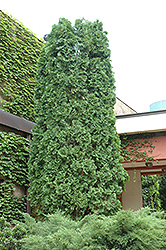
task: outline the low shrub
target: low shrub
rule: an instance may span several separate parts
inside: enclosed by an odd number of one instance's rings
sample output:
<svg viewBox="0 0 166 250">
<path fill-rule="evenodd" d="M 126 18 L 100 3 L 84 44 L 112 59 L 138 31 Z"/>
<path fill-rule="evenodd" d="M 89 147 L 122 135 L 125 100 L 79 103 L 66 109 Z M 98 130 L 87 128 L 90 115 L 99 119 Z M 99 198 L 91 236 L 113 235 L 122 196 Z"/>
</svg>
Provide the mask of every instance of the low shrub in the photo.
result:
<svg viewBox="0 0 166 250">
<path fill-rule="evenodd" d="M 0 249 L 3 250 L 20 250 L 21 248 L 21 242 L 19 241 L 26 233 L 26 232 L 25 228 L 18 224 L 12 229 L 11 228 L 11 224 L 4 219 L 6 218 L 0 217 Z"/>
<path fill-rule="evenodd" d="M 25 215 L 26 219 L 24 226 L 28 233 L 21 241 L 23 244 L 21 249 L 28 250 L 37 250 L 41 249 L 48 250 L 68 250 L 66 249 L 75 250 L 99 250 L 97 249 L 106 250 L 110 249 L 115 250 L 139 250 L 137 249 L 146 250 L 162 250 L 166 249 L 166 225 L 164 215 L 160 212 L 153 213 L 147 208 L 137 212 L 121 210 L 113 216 L 99 216 L 95 214 L 85 216 L 81 221 L 74 221 L 58 212 L 52 215 L 47 215 L 45 222 L 37 222 L 28 215 Z"/>
</svg>

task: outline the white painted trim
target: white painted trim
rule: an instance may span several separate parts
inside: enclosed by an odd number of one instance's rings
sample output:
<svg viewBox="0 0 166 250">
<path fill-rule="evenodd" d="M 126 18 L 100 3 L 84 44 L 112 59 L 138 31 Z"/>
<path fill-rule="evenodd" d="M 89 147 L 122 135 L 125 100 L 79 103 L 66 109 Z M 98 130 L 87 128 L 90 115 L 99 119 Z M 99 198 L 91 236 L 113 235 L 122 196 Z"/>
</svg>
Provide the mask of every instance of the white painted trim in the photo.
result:
<svg viewBox="0 0 166 250">
<path fill-rule="evenodd" d="M 119 120 L 117 116 L 116 127 L 118 134 L 131 134 L 149 132 L 155 132 L 166 131 L 166 112 L 162 113 L 156 113 L 156 114 L 152 112 L 153 113 L 148 112 L 147 115 L 143 114 L 145 115 L 137 114 L 136 116 L 132 115 L 126 116 L 121 116 Z"/>
</svg>

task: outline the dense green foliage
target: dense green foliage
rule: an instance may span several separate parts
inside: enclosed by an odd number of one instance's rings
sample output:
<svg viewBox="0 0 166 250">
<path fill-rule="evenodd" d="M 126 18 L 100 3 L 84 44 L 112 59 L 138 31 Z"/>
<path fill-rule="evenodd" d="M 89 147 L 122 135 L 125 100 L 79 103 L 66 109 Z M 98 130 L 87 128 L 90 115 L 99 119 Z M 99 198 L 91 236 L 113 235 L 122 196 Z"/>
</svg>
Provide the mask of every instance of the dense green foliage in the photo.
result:
<svg viewBox="0 0 166 250">
<path fill-rule="evenodd" d="M 27 182 L 27 177 L 28 173 L 27 172 L 28 170 L 27 165 L 27 161 L 29 154 L 29 141 L 25 138 L 21 136 L 11 132 L 8 133 L 4 132 L 0 132 L 0 149 L 1 147 L 0 156 L 0 170 L 1 176 L 2 176 L 20 185 L 25 185 Z"/>
<path fill-rule="evenodd" d="M 0 46 L 1 50 L 0 85 L 0 103 L 1 109 L 30 120 L 34 120 L 34 89 L 37 84 L 36 77 L 37 60 L 43 44 L 40 40 L 38 40 L 34 34 L 26 28 L 18 21 L 1 11 L 0 12 Z M 0 132 L 0 172 L 1 176 L 0 195 L 0 215 L 11 221 L 14 219 L 22 219 L 21 211 L 25 213 L 26 205 L 26 201 L 25 197 L 16 197 L 14 194 L 15 185 L 26 186 L 27 184 L 27 177 L 28 141 L 24 138 L 13 133 Z"/>
<path fill-rule="evenodd" d="M 108 215 L 120 209 L 121 205 L 118 197 L 121 193 L 127 178 L 127 174 L 120 163 L 122 159 L 120 155 L 120 141 L 115 126 L 115 117 L 113 109 L 116 100 L 114 90 L 115 90 L 114 79 L 110 62 L 110 51 L 108 48 L 108 41 L 101 22 L 97 21 L 93 23 L 82 20 L 77 20 L 74 28 L 67 19 L 60 19 L 58 25 L 54 25 L 51 33 L 48 37 L 48 41 L 45 45 L 40 57 L 38 66 L 37 79 L 39 84 L 36 90 L 36 113 L 38 114 L 37 125 L 33 130 L 33 138 L 31 148 L 31 155 L 29 163 L 30 191 L 30 196 L 31 204 L 37 215 L 52 213 L 58 208 L 74 218 L 80 218 L 90 213 L 96 213 Z"/>
<path fill-rule="evenodd" d="M 166 175 L 161 175 L 159 179 L 159 190 L 161 205 L 162 209 L 166 211 Z"/>
<path fill-rule="evenodd" d="M 40 249 L 49 250 L 68 250 L 66 249 L 75 250 L 98 250 L 96 249 L 105 250 L 166 250 L 166 224 L 162 213 L 152 213 L 147 209 L 142 209 L 138 212 L 126 211 L 120 211 L 113 216 L 99 216 L 94 214 L 85 216 L 82 220 L 76 222 L 69 219 L 58 213 L 47 216 L 47 219 L 43 222 L 35 222 L 35 220 L 28 216 L 26 216 L 26 222 L 24 225 L 28 233 L 27 237 L 22 239 L 23 245 L 23 249 L 32 250 L 42 250 Z"/>
<path fill-rule="evenodd" d="M 0 85 L 0 94 L 1 108 L 6 111 L 30 120 L 34 120 L 34 89 L 37 83 L 35 79 L 36 75 L 37 61 L 39 54 L 44 43 L 38 39 L 35 35 L 16 20 L 1 11 L 0 12 L 0 46 L 1 50 Z"/>
<path fill-rule="evenodd" d="M 18 224 L 11 230 L 11 226 L 10 223 L 6 222 L 6 221 L 2 216 L 0 219 L 0 249 L 3 250 L 18 250 L 22 249 L 21 246 L 22 245 L 20 241 L 20 238 L 21 240 L 24 235 L 25 237 L 26 231 L 23 227 Z"/>
<path fill-rule="evenodd" d="M 143 205 L 144 207 L 148 207 L 147 206 L 154 210 L 160 210 L 161 208 L 161 203 L 159 190 L 160 188 L 160 176 L 156 175 L 144 175 L 146 176 L 142 176 L 141 181 L 142 179 L 142 189 Z"/>
<path fill-rule="evenodd" d="M 29 153 L 29 149 L 28 140 L 20 136 L 13 133 L 0 132 L 0 171 L 1 175 L 0 179 L 1 183 L 0 188 L 0 216 L 4 216 L 7 220 L 11 221 L 14 219 L 22 219 L 21 211 L 24 212 L 26 211 L 26 202 L 25 197 L 16 197 L 13 193 L 15 188 L 15 184 L 22 186 L 26 186 L 28 182 L 28 171 L 27 164 Z"/>
</svg>

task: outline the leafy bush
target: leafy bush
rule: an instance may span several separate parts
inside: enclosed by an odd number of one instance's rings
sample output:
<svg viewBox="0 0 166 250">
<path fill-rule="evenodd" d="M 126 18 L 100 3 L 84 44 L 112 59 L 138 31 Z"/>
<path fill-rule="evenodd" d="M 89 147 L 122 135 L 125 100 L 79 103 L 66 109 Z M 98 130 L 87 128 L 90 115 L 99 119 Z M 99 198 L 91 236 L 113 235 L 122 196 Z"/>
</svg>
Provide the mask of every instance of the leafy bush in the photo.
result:
<svg viewBox="0 0 166 250">
<path fill-rule="evenodd" d="M 26 231 L 23 227 L 18 224 L 11 230 L 10 226 L 11 227 L 10 223 L 6 222 L 6 220 L 2 217 L 0 217 L 0 249 L 3 250 L 17 250 L 21 249 L 21 242 L 19 241 L 26 233 Z"/>
<path fill-rule="evenodd" d="M 161 203 L 159 190 L 160 186 L 160 181 L 161 177 L 158 175 L 146 175 L 141 177 L 142 183 L 142 189 L 143 205 L 144 207 L 148 207 L 147 206 L 154 210 L 160 210 L 161 208 Z"/>
<path fill-rule="evenodd" d="M 75 221 L 71 220 L 57 212 L 52 215 L 48 215 L 44 222 L 35 222 L 35 220 L 28 215 L 26 215 L 26 222 L 24 226 L 28 232 L 28 236 L 22 239 L 23 245 L 23 249 L 28 250 L 37 250 L 41 249 L 48 250 L 68 250 L 66 249 L 75 250 L 95 250 L 99 249 L 106 250 L 112 249 L 113 250 L 119 249 L 120 250 L 155 250 L 166 249 L 166 224 L 162 212 L 151 213 L 149 209 L 141 209 L 140 211 L 136 212 L 121 210 L 113 216 L 99 216 L 95 214 L 85 216 L 81 221 Z"/>
</svg>

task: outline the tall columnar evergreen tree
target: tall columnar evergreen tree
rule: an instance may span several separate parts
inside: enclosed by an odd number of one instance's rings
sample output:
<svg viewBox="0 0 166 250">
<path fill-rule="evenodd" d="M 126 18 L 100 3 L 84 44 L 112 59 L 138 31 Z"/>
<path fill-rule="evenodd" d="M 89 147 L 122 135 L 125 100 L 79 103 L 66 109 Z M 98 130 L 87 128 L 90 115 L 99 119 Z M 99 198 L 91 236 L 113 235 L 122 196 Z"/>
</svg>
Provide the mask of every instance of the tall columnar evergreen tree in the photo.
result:
<svg viewBox="0 0 166 250">
<path fill-rule="evenodd" d="M 110 51 L 108 48 L 108 41 L 101 22 L 97 21 L 93 23 L 82 20 L 77 20 L 74 27 L 65 19 L 60 19 L 58 25 L 54 25 L 52 31 L 48 37 L 48 41 L 43 49 L 38 65 L 37 79 L 39 84 L 36 90 L 36 111 L 38 115 L 37 124 L 33 131 L 33 138 L 31 148 L 31 155 L 29 163 L 30 175 L 30 193 L 29 197 L 33 208 L 37 215 L 41 215 L 54 212 L 58 208 L 74 218 L 80 218 L 85 216 L 86 214 L 93 213 L 109 215 L 117 211 L 120 207 L 119 196 L 124 188 L 124 184 L 127 179 L 127 174 L 121 165 L 120 146 L 120 141 L 115 126 L 115 116 L 113 112 L 113 108 L 115 103 L 115 92 L 114 79 L 110 61 Z"/>
</svg>

